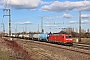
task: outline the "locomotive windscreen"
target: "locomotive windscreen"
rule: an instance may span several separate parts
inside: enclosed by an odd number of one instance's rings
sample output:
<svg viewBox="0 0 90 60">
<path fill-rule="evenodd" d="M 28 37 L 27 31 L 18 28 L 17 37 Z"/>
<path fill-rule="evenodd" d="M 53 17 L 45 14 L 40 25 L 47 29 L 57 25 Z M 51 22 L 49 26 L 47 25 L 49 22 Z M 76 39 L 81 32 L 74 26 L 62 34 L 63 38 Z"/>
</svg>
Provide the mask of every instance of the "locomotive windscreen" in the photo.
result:
<svg viewBox="0 0 90 60">
<path fill-rule="evenodd" d="M 66 36 L 66 38 L 71 38 L 71 36 Z"/>
</svg>

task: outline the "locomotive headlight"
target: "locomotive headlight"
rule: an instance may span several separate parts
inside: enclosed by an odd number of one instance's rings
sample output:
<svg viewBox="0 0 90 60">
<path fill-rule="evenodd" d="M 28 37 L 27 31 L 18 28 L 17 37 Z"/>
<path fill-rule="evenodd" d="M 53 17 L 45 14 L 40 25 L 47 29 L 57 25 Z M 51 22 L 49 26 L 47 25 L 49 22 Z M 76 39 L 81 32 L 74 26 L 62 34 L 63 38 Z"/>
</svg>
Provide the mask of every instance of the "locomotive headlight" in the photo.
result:
<svg viewBox="0 0 90 60">
<path fill-rule="evenodd" d="M 47 35 L 48 37 L 50 36 L 48 35 Z"/>
<path fill-rule="evenodd" d="M 66 40 L 68 40 L 67 38 Z"/>
<path fill-rule="evenodd" d="M 71 38 L 70 40 L 72 40 Z"/>
</svg>

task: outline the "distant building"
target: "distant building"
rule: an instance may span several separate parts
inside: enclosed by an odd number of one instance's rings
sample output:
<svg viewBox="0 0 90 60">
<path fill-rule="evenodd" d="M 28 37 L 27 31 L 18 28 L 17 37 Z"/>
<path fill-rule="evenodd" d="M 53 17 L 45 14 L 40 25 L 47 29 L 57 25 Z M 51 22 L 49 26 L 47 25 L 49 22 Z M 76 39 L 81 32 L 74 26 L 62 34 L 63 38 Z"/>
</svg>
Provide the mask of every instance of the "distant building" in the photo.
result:
<svg viewBox="0 0 90 60">
<path fill-rule="evenodd" d="M 81 33 L 86 33 L 86 30 L 85 29 L 81 29 Z"/>
</svg>

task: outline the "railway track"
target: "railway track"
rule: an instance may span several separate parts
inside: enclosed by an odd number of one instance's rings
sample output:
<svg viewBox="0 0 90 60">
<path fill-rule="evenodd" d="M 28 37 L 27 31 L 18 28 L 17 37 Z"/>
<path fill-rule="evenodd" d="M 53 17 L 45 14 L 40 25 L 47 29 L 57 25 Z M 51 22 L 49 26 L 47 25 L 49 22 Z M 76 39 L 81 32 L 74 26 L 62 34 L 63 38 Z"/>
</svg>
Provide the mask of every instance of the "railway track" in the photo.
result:
<svg viewBox="0 0 90 60">
<path fill-rule="evenodd" d="M 62 49 L 71 51 L 83 54 L 90 55 L 90 45 L 80 44 L 75 44 L 75 42 L 73 46 L 66 46 L 54 44 L 44 42 L 40 42 L 31 40 L 20 39 L 16 40 L 18 39 L 16 38 L 13 40 L 23 42 L 24 44 L 29 43 L 35 43 L 45 45 L 53 47 Z"/>
<path fill-rule="evenodd" d="M 73 43 L 73 47 L 76 48 L 85 49 L 86 50 L 90 50 L 90 45 L 82 43 Z"/>
<path fill-rule="evenodd" d="M 73 46 L 69 46 L 72 47 L 81 49 L 90 50 L 90 45 L 81 43 L 73 43 Z M 62 46 L 63 46 L 63 45 L 62 44 Z"/>
</svg>

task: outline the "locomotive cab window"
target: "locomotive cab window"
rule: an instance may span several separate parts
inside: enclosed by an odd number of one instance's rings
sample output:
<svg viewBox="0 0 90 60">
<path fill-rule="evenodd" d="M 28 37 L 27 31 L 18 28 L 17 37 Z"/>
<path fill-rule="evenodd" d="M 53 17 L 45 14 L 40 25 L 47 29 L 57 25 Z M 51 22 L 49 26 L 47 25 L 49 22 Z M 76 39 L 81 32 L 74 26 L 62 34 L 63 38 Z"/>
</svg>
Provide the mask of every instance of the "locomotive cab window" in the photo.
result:
<svg viewBox="0 0 90 60">
<path fill-rule="evenodd" d="M 71 38 L 71 36 L 66 36 L 66 38 Z"/>
</svg>

